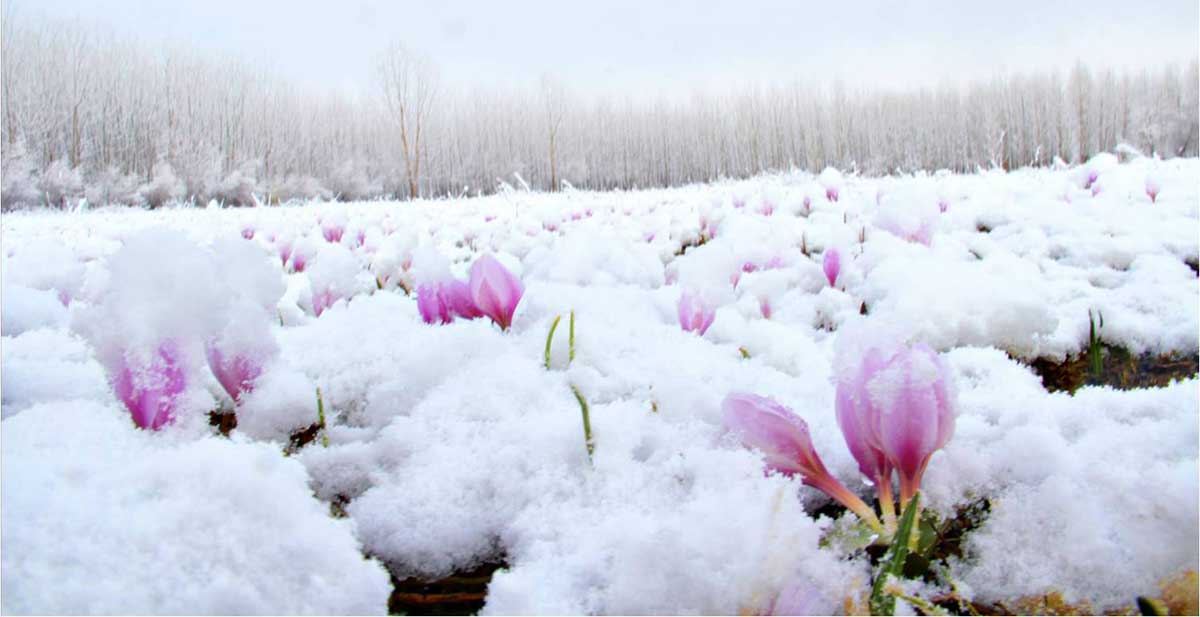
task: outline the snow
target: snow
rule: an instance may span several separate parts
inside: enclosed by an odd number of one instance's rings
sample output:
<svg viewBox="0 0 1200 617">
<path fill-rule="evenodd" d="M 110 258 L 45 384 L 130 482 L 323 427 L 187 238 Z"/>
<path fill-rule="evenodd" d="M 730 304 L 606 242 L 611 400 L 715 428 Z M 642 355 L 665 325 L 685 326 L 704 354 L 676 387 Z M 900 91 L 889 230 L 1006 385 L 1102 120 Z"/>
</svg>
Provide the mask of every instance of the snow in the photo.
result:
<svg viewBox="0 0 1200 617">
<path fill-rule="evenodd" d="M 871 583 L 869 561 L 818 546 L 833 521 L 810 514 L 828 499 L 794 479 L 763 475 L 761 459 L 722 430 L 720 402 L 734 390 L 771 397 L 802 415 L 829 471 L 865 496 L 868 492 L 836 426 L 833 380 L 869 345 L 913 340 L 937 350 L 954 376 L 959 408 L 954 437 L 931 461 L 923 485 L 930 509 L 944 516 L 983 497 L 991 501 L 991 516 L 970 535 L 953 574 L 983 602 L 1057 591 L 1103 608 L 1122 606 L 1197 562 L 1197 380 L 1126 392 L 1091 386 L 1072 395 L 1046 392 L 1029 362 L 1078 355 L 1088 346 L 1088 314 L 1103 314 L 1102 340 L 1133 352 L 1197 354 L 1199 288 L 1196 276 L 1199 160 L 1097 160 L 1073 169 L 872 178 L 831 170 L 654 191 L 538 194 L 518 191 L 468 200 L 233 209 L 96 210 L 72 215 L 29 211 L 4 216 L 3 380 L 4 607 L 11 612 L 384 612 L 389 582 L 377 559 L 399 574 L 438 577 L 503 557 L 508 564 L 491 582 L 484 613 L 739 613 L 795 602 L 830 612 Z M 466 275 L 475 258 L 492 254 L 524 282 L 525 292 L 508 332 L 483 319 L 424 324 L 408 288 Z M 167 336 L 185 348 L 188 395 L 177 421 L 158 432 L 138 431 L 107 383 L 115 362 L 152 350 Z M 253 389 L 233 402 L 203 360 L 206 343 L 248 354 L 262 362 Z M 703 335 L 680 328 L 677 305 L 685 288 L 715 307 L 715 320 Z M 289 436 L 317 422 L 316 388 L 323 399 L 328 438 L 283 456 Z M 230 439 L 215 435 L 204 412 L 236 408 L 239 422 Z M 596 451 L 589 459 L 575 387 L 588 403 Z M 823 252 L 837 247 L 842 269 L 833 288 L 822 270 Z M 560 315 L 548 371 L 543 364 L 547 331 Z M 345 501 L 346 521 L 328 515 L 333 500 Z M 569 359 L 568 319 L 573 310 L 575 358 Z M 1155 203 L 1145 194 L 1147 177 L 1161 186 Z M 1082 187 L 1094 171 L 1099 193 Z"/>
<path fill-rule="evenodd" d="M 41 404 L 4 420 L 3 606 L 6 613 L 322 614 L 335 613 L 382 614 L 391 585 L 380 563 L 362 559 L 351 521 L 331 519 L 324 506 L 310 497 L 304 468 L 268 445 L 211 437 L 179 440 L 134 429 L 123 410 L 110 403 L 78 400 Z"/>
</svg>

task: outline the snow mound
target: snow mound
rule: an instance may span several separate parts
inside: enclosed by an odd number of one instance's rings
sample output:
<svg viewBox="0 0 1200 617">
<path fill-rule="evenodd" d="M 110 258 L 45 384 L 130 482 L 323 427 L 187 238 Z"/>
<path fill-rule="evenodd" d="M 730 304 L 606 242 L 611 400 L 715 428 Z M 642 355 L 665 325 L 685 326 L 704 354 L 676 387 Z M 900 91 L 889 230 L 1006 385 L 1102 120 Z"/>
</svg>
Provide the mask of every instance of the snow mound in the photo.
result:
<svg viewBox="0 0 1200 617">
<path fill-rule="evenodd" d="M 311 497 L 304 468 L 272 447 L 213 438 L 177 443 L 134 429 L 122 409 L 77 401 L 36 406 L 3 422 L 4 503 L 3 606 L 9 613 L 242 614 L 384 614 L 390 587 L 388 575 L 377 562 L 362 559 L 351 521 L 331 519 L 327 507 Z"/>
</svg>

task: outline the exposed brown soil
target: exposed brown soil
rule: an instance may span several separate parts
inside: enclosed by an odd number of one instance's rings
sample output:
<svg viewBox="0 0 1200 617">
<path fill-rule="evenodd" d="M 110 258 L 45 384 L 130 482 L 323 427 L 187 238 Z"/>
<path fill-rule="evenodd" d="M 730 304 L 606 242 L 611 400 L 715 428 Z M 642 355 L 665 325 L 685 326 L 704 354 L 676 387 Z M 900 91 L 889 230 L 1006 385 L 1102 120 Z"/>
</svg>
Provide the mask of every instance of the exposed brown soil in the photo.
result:
<svg viewBox="0 0 1200 617">
<path fill-rule="evenodd" d="M 495 572 L 507 565 L 501 559 L 485 563 L 468 571 L 458 572 L 445 578 L 430 581 L 413 578 L 402 578 L 392 575 L 393 591 L 388 603 L 389 614 L 454 615 L 472 615 L 482 609 L 486 599 L 487 589 Z"/>
<path fill-rule="evenodd" d="M 1049 391 L 1065 391 L 1072 392 L 1084 385 L 1105 385 L 1124 390 L 1129 389 L 1166 386 L 1174 381 L 1196 376 L 1200 367 L 1200 357 L 1195 354 L 1175 354 L 1161 355 L 1145 354 L 1135 356 L 1120 348 L 1104 346 L 1102 350 L 1102 365 L 1099 373 L 1093 373 L 1089 367 L 1089 359 L 1085 353 L 1060 362 L 1041 358 L 1031 362 L 1032 369 L 1041 377 L 1044 387 Z"/>
</svg>

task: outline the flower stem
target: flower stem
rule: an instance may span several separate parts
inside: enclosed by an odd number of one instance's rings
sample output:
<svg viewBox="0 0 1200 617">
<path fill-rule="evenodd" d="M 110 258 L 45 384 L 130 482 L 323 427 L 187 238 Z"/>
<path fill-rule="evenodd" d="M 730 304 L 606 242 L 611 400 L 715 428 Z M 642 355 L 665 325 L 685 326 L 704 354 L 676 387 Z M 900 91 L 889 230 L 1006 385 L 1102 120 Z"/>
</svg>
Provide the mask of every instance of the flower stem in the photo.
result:
<svg viewBox="0 0 1200 617">
<path fill-rule="evenodd" d="M 876 481 L 877 494 L 879 501 L 885 527 L 889 532 L 894 532 L 896 525 L 896 516 L 892 486 L 890 469 L 885 477 L 877 478 Z"/>
<path fill-rule="evenodd" d="M 823 477 L 805 476 L 805 482 L 822 491 L 854 513 L 876 532 L 883 536 L 886 532 L 872 508 L 835 478 L 827 474 Z"/>
</svg>

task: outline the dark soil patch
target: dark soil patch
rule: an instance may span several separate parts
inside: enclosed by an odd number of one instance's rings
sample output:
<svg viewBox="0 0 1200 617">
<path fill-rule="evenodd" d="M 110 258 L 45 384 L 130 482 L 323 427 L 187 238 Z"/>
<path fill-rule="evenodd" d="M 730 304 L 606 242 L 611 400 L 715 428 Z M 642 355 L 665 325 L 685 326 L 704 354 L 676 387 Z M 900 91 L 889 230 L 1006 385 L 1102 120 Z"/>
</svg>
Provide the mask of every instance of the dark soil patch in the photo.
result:
<svg viewBox="0 0 1200 617">
<path fill-rule="evenodd" d="M 1062 391 L 1073 392 L 1083 385 L 1105 385 L 1124 390 L 1151 387 L 1163 387 L 1177 380 L 1195 377 L 1200 370 L 1200 356 L 1193 354 L 1169 354 L 1165 355 L 1143 354 L 1136 357 L 1124 349 L 1104 345 L 1101 353 L 1102 361 L 1099 373 L 1092 370 L 1086 353 L 1058 362 L 1043 358 L 1032 361 L 1031 367 L 1041 377 L 1043 385 L 1049 392 Z"/>
<path fill-rule="evenodd" d="M 434 580 L 423 580 L 411 577 L 401 578 L 392 573 L 393 592 L 389 599 L 388 610 L 390 615 L 410 614 L 431 615 L 473 615 L 483 608 L 486 599 L 487 589 L 495 572 L 507 566 L 503 559 L 485 563 L 467 571 L 457 572 L 445 578 Z"/>
<path fill-rule="evenodd" d="M 320 423 L 315 423 L 300 431 L 291 434 L 286 452 L 290 454 L 296 452 L 306 445 L 314 441 L 319 435 L 321 428 Z"/>
<path fill-rule="evenodd" d="M 209 411 L 209 425 L 217 428 L 222 435 L 228 436 L 232 430 L 237 427 L 237 419 L 236 414 L 232 412 Z"/>
</svg>

